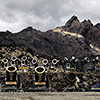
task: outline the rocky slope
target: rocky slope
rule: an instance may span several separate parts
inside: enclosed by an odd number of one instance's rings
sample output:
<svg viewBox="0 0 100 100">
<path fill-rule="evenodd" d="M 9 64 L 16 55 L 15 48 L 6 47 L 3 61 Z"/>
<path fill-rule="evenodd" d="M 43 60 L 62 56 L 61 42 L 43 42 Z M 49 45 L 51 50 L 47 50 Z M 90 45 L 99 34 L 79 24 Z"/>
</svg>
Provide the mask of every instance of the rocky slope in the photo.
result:
<svg viewBox="0 0 100 100">
<path fill-rule="evenodd" d="M 99 51 L 100 43 L 100 30 L 94 26 L 93 25 L 90 20 L 84 20 L 86 21 L 80 22 L 76 16 L 73 16 L 64 26 L 58 27 L 54 29 L 46 31 L 47 32 L 42 32 L 38 30 L 31 28 L 33 27 L 28 27 L 19 32 L 14 34 L 8 31 L 4 32 L 0 32 L 0 40 L 1 46 L 4 45 L 11 45 L 21 47 L 25 47 L 29 48 L 35 52 L 36 53 L 48 55 L 54 55 L 60 58 L 64 57 L 65 56 L 71 57 L 73 55 L 77 57 L 87 56 L 91 55 L 95 55 L 100 54 L 100 49 Z"/>
<path fill-rule="evenodd" d="M 78 77 L 80 81 L 78 87 L 75 86 L 75 82 L 72 83 L 68 82 L 67 78 L 67 74 L 63 73 L 58 73 L 49 75 L 50 81 L 52 88 L 51 86 L 51 91 L 55 92 L 58 91 L 62 92 L 61 91 L 63 92 L 76 91 L 83 91 L 84 92 L 89 90 L 87 89 L 91 89 L 94 85 L 99 83 L 100 81 L 100 73 L 99 72 L 97 73 L 92 74 L 94 73 L 83 73 L 77 74 L 77 78 Z"/>
<path fill-rule="evenodd" d="M 19 64 L 18 62 L 19 66 L 21 63 L 20 64 L 22 56 L 27 56 L 27 59 L 28 63 L 27 63 L 29 66 L 32 60 L 33 59 L 37 59 L 39 64 L 42 64 L 42 60 L 44 59 L 48 59 L 49 63 L 51 60 L 52 59 L 56 58 L 52 56 L 50 56 L 42 55 L 34 53 L 31 49 L 23 47 L 19 47 L 9 46 L 4 46 L 0 47 L 0 67 L 1 69 L 1 64 L 3 59 L 5 58 L 8 59 L 9 63 L 8 61 L 8 65 L 11 65 L 11 58 L 12 56 L 16 56 L 18 59 Z"/>
<path fill-rule="evenodd" d="M 100 23 L 98 23 L 94 26 L 100 30 Z"/>
<path fill-rule="evenodd" d="M 65 25 L 65 26 L 60 27 L 61 29 L 65 31 L 77 33 L 82 35 L 82 37 L 83 35 L 85 39 L 87 44 L 88 44 L 88 45 L 92 43 L 93 44 L 100 47 L 100 37 L 99 39 L 100 35 L 99 24 L 98 24 L 95 26 L 92 24 L 90 20 L 85 20 L 82 22 L 80 22 L 76 16 L 73 16 Z"/>
</svg>

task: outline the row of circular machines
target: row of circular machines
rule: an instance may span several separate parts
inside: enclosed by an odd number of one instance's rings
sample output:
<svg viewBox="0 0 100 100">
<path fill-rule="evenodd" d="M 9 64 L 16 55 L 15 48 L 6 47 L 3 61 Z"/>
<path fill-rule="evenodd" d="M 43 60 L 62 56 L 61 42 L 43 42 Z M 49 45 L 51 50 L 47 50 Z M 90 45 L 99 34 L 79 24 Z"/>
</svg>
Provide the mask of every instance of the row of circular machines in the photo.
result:
<svg viewBox="0 0 100 100">
<path fill-rule="evenodd" d="M 46 59 L 43 60 L 41 66 L 36 59 L 32 59 L 31 63 L 29 66 L 27 62 L 27 57 L 25 56 L 22 57 L 19 65 L 19 62 L 16 56 L 14 56 L 11 58 L 10 65 L 9 67 L 8 59 L 4 58 L 1 63 L 1 78 L 0 76 L 1 80 L 1 87 L 2 91 L 16 91 L 20 90 L 27 91 L 39 91 L 44 90 L 42 91 L 50 90 L 49 86 L 48 73 L 49 67 L 48 60 Z M 51 70 L 54 70 L 57 65 L 58 61 L 57 59 L 53 59 L 52 62 Z"/>
<path fill-rule="evenodd" d="M 77 67 L 79 62 L 78 59 L 77 59 L 73 56 L 69 63 L 68 58 L 65 57 L 61 63 L 60 69 L 58 68 L 57 68 L 60 64 L 59 65 L 57 64 L 61 62 L 60 61 L 56 59 L 53 59 L 51 62 L 51 64 L 49 64 L 47 59 L 44 59 L 41 64 L 38 64 L 38 61 L 36 59 L 32 59 L 30 65 L 27 64 L 27 57 L 25 56 L 24 55 L 21 59 L 20 67 L 16 56 L 13 56 L 11 59 L 11 63 L 9 67 L 8 62 L 8 60 L 4 58 L 2 61 L 1 66 L 1 70 L 0 75 L 1 73 L 0 79 L 1 87 L 2 91 L 22 91 L 20 90 L 27 91 L 42 91 L 50 90 L 49 77 L 49 73 L 65 72 L 63 73 L 68 74 L 68 80 L 72 82 L 74 82 L 76 80 L 77 74 L 77 69 L 81 69 Z M 83 65 L 83 68 L 81 68 L 85 73 L 87 68 L 86 65 L 89 61 L 90 60 L 86 57 L 81 61 L 81 65 Z M 93 61 L 94 67 L 96 71 L 96 65 L 99 59 L 98 57 Z"/>
</svg>

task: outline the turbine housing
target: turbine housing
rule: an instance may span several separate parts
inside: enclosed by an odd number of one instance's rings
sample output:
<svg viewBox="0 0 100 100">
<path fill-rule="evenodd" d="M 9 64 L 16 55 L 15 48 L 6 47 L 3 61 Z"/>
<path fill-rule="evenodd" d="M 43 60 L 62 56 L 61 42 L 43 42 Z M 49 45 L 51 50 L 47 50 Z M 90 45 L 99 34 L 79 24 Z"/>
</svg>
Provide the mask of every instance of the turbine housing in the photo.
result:
<svg viewBox="0 0 100 100">
<path fill-rule="evenodd" d="M 69 73 L 67 78 L 69 82 L 73 83 L 74 81 L 75 83 L 76 78 L 76 74 L 72 72 L 70 73 Z"/>
<path fill-rule="evenodd" d="M 6 69 L 7 73 L 13 74 L 14 73 L 18 70 L 17 69 L 15 66 L 8 66 Z"/>
<path fill-rule="evenodd" d="M 45 72 L 45 68 L 43 66 L 39 66 L 35 68 L 35 72 L 38 74 L 43 74 Z"/>
<path fill-rule="evenodd" d="M 19 83 L 16 81 L 18 81 L 17 68 L 14 66 L 8 66 L 6 69 L 5 82 L 5 86 L 10 86 L 11 87 L 12 86 L 16 87 L 16 89 Z M 8 87 L 8 88 L 9 88 L 9 87 Z"/>
</svg>

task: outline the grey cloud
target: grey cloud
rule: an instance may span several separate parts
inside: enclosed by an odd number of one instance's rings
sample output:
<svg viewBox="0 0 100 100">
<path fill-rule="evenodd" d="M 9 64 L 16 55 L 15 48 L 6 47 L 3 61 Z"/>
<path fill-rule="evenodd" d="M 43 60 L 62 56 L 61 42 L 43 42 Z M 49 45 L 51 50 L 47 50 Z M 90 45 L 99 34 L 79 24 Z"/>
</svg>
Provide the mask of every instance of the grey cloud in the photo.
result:
<svg viewBox="0 0 100 100">
<path fill-rule="evenodd" d="M 45 31 L 49 29 L 54 28 L 57 26 L 61 26 L 65 24 L 68 19 L 73 15 L 77 15 L 81 21 L 85 19 L 91 19 L 94 24 L 98 22 L 100 22 L 100 12 L 99 14 L 100 5 L 99 7 L 100 1 L 98 0 L 15 0 L 9 0 L 3 1 L 5 0 L 0 0 L 1 4 L 0 5 L 0 13 L 1 11 L 0 20 L 0 25 L 1 29 L 0 30 L 6 30 L 6 29 L 10 30 L 14 32 L 19 31 L 24 28 L 30 25 L 31 26 L 37 29 L 39 29 L 43 31 Z"/>
</svg>

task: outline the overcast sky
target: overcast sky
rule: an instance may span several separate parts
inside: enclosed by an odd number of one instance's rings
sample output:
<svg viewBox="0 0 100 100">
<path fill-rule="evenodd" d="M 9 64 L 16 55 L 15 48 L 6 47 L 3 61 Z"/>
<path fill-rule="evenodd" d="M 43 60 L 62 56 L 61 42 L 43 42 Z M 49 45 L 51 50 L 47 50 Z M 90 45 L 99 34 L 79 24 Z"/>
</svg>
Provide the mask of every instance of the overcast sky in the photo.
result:
<svg viewBox="0 0 100 100">
<path fill-rule="evenodd" d="M 78 16 L 79 20 L 82 21 L 85 19 L 89 19 L 95 24 L 99 22 L 100 22 L 100 0 L 0 0 L 0 31 L 4 31 L 9 30 L 13 32 L 17 32 L 29 26 L 31 26 L 39 30 L 45 31 L 49 29 L 55 28 L 55 27 L 64 25 L 69 19 L 70 17 L 74 15 Z"/>
</svg>

